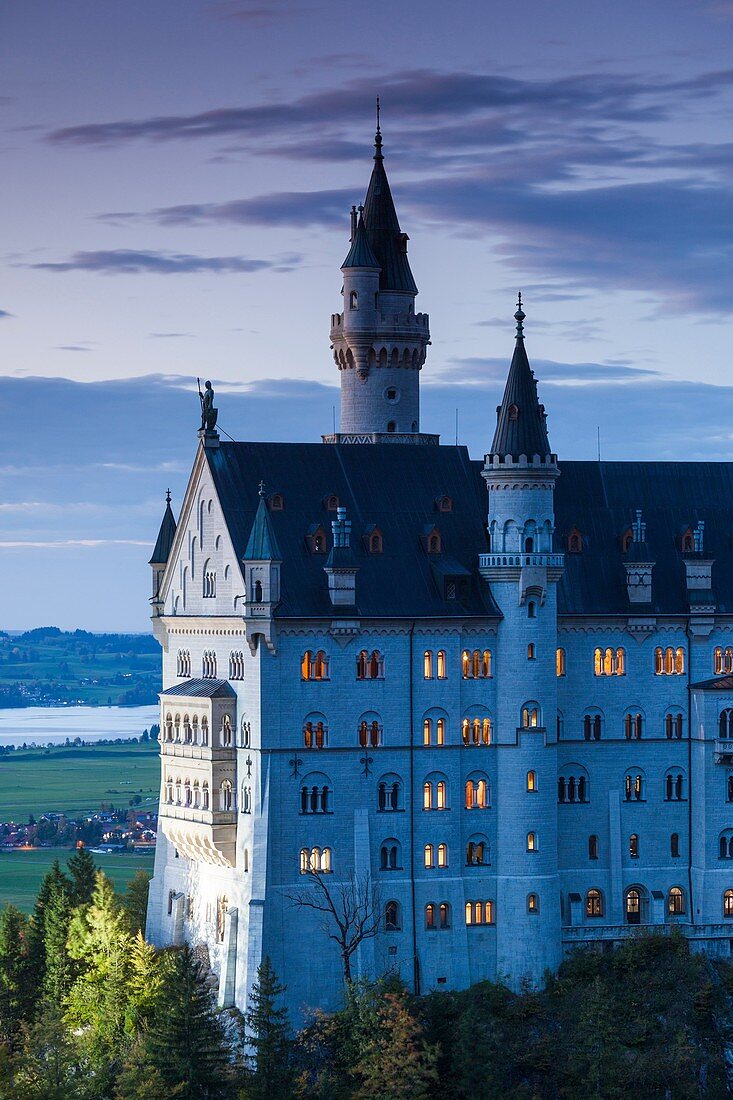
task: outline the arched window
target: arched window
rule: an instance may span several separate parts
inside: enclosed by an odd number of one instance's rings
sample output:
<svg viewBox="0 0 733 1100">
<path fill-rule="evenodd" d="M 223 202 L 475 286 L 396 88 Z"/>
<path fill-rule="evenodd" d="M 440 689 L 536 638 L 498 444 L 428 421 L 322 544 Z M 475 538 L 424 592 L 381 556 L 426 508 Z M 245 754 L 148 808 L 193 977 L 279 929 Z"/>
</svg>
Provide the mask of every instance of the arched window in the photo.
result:
<svg viewBox="0 0 733 1100">
<path fill-rule="evenodd" d="M 191 659 L 189 650 L 179 650 L 177 656 L 177 674 L 178 678 L 191 677 Z"/>
<path fill-rule="evenodd" d="M 646 906 L 646 891 L 640 887 L 630 887 L 625 894 L 625 909 L 626 923 L 631 924 L 637 924 L 644 923 Z"/>
<path fill-rule="evenodd" d="M 724 892 L 723 899 L 723 917 L 727 919 L 733 918 L 733 889 L 728 889 Z"/>
<path fill-rule="evenodd" d="M 590 918 L 597 918 L 603 916 L 603 898 L 600 890 L 596 889 L 591 889 L 586 893 L 585 915 Z"/>
<path fill-rule="evenodd" d="M 444 717 L 439 717 L 436 722 L 436 742 L 438 746 L 443 746 L 445 743 L 445 737 L 446 721 Z"/>
<path fill-rule="evenodd" d="M 169 742 L 173 742 L 173 718 L 169 711 L 166 715 L 164 724 L 165 734 L 165 741 Z"/>
<path fill-rule="evenodd" d="M 226 921 L 226 917 L 228 910 L 228 899 L 225 894 L 217 899 L 216 934 L 216 941 L 222 943 L 224 940 Z"/>
<path fill-rule="evenodd" d="M 669 890 L 667 902 L 667 907 L 669 916 L 677 916 L 684 915 L 686 911 L 685 894 L 682 888 L 675 886 Z"/>
<path fill-rule="evenodd" d="M 599 843 L 597 834 L 591 834 L 588 839 L 588 858 L 592 860 L 597 860 L 598 858 Z"/>
<path fill-rule="evenodd" d="M 492 924 L 494 921 L 494 905 L 493 901 L 467 901 L 465 904 L 465 922 L 467 926 L 479 926 L 485 924 Z"/>
<path fill-rule="evenodd" d="M 433 679 L 433 655 L 431 650 L 425 650 L 423 656 L 423 675 L 424 679 Z"/>
<path fill-rule="evenodd" d="M 195 779 L 193 783 L 193 805 L 195 809 L 199 809 L 201 805 L 201 797 L 199 780 Z"/>
<path fill-rule="evenodd" d="M 428 717 L 423 720 L 423 744 L 428 747 L 432 742 L 432 719 Z"/>
<path fill-rule="evenodd" d="M 725 709 L 720 713 L 719 720 L 719 737 L 722 739 L 728 739 L 733 738 L 733 709 Z"/>
<path fill-rule="evenodd" d="M 719 646 L 714 649 L 714 672 L 718 675 L 725 674 L 733 672 L 733 646 L 724 647 Z"/>
<path fill-rule="evenodd" d="M 467 778 L 465 785 L 465 809 L 485 809 L 489 807 L 490 803 L 488 778 L 480 773 L 474 773 Z"/>
<path fill-rule="evenodd" d="M 329 659 L 325 652 L 321 650 L 314 654 L 310 650 L 306 650 L 301 661 L 301 678 L 308 681 L 315 680 L 319 681 L 328 679 L 329 673 Z"/>
<path fill-rule="evenodd" d="M 401 855 L 401 845 L 396 839 L 390 838 L 382 843 L 380 850 L 380 869 L 384 871 L 396 870 L 401 869 L 402 864 Z"/>
<path fill-rule="evenodd" d="M 173 779 L 169 776 L 166 781 L 165 789 L 166 791 L 166 801 L 169 805 L 173 803 Z"/>
<path fill-rule="evenodd" d="M 645 800 L 646 787 L 644 773 L 639 769 L 632 769 L 626 772 L 624 779 L 624 797 L 627 802 L 632 801 L 641 801 Z"/>
<path fill-rule="evenodd" d="M 437 926 L 436 917 L 436 906 L 432 903 L 428 903 L 425 907 L 425 926 L 427 930 L 435 930 Z"/>
<path fill-rule="evenodd" d="M 220 809 L 224 812 L 231 812 L 233 808 L 233 790 L 231 780 L 223 780 L 220 787 Z"/>
<path fill-rule="evenodd" d="M 189 715 L 186 713 L 183 717 L 183 725 L 184 743 L 190 744 L 192 740 L 192 729 Z"/>
<path fill-rule="evenodd" d="M 435 867 L 434 858 L 434 847 L 431 843 L 424 846 L 424 864 L 425 868 L 431 869 Z"/>
<path fill-rule="evenodd" d="M 229 662 L 229 678 L 232 680 L 243 680 L 245 676 L 245 663 L 243 651 L 234 651 L 230 653 Z"/>
<path fill-rule="evenodd" d="M 537 615 L 537 606 L 535 600 L 530 600 L 527 604 L 527 610 L 528 618 L 534 619 Z"/>
<path fill-rule="evenodd" d="M 539 708 L 536 703 L 528 702 L 521 708 L 521 728 L 526 729 L 536 728 L 540 725 L 539 712 Z"/>
<path fill-rule="evenodd" d="M 446 901 L 439 904 L 439 929 L 446 929 L 450 928 L 450 905 Z"/>
<path fill-rule="evenodd" d="M 477 649 L 472 651 L 463 649 L 461 659 L 462 675 L 463 679 L 476 678 L 491 678 L 492 674 L 492 652 L 488 649 L 481 650 Z"/>
<path fill-rule="evenodd" d="M 536 659 L 535 647 L 535 643 L 529 643 L 527 647 L 527 659 L 532 660 Z"/>
<path fill-rule="evenodd" d="M 563 803 L 584 803 L 589 801 L 589 778 L 585 768 L 577 764 L 569 764 L 564 766 L 561 774 L 558 778 L 558 802 Z"/>
<path fill-rule="evenodd" d="M 355 290 L 351 290 L 349 296 L 349 306 L 350 310 L 356 310 L 358 307 L 358 292 Z"/>
<path fill-rule="evenodd" d="M 401 909 L 399 903 L 394 900 L 389 900 L 385 906 L 384 915 L 385 931 L 390 932 L 401 931 Z"/>
<path fill-rule="evenodd" d="M 242 783 L 241 788 L 240 812 L 244 814 L 251 814 L 252 810 L 252 790 L 251 786 L 245 783 Z"/>
<path fill-rule="evenodd" d="M 686 777 L 684 771 L 678 768 L 670 768 L 666 773 L 664 779 L 664 795 L 665 801 L 680 801 L 686 799 Z"/>
<path fill-rule="evenodd" d="M 539 913 L 539 896 L 535 893 L 531 893 L 527 895 L 527 913 Z"/>
<path fill-rule="evenodd" d="M 376 748 L 383 744 L 383 729 L 379 717 L 373 713 L 363 715 L 359 721 L 357 729 L 358 745 L 363 748 Z"/>
<path fill-rule="evenodd" d="M 672 858 L 679 858 L 680 852 L 679 833 L 672 833 L 670 837 L 670 854 Z"/>
<path fill-rule="evenodd" d="M 375 650 L 370 653 L 366 650 L 362 650 L 357 657 L 357 679 L 362 680 L 369 679 L 371 680 L 383 678 L 384 672 L 384 660 L 379 651 Z"/>
<path fill-rule="evenodd" d="M 445 679 L 447 675 L 446 668 L 446 652 L 443 650 L 438 650 L 437 655 L 437 679 Z"/>
<path fill-rule="evenodd" d="M 216 655 L 211 649 L 203 652 L 202 661 L 202 674 L 203 678 L 216 678 L 217 672 L 217 664 Z"/>
<path fill-rule="evenodd" d="M 320 814 L 329 813 L 333 811 L 332 802 L 333 790 L 329 778 L 323 773 L 313 772 L 305 776 L 301 782 L 300 793 L 300 813 L 305 814 Z"/>
<path fill-rule="evenodd" d="M 395 774 L 387 774 L 380 779 L 377 788 L 377 807 L 380 812 L 394 812 L 402 809 L 402 782 L 399 776 Z"/>
<path fill-rule="evenodd" d="M 310 713 L 304 721 L 303 730 L 303 743 L 305 748 L 310 749 L 321 749 L 325 747 L 327 743 L 327 726 L 325 718 L 322 714 L 316 713 Z"/>
<path fill-rule="evenodd" d="M 221 743 L 222 747 L 231 747 L 233 743 L 233 739 L 231 719 L 228 715 L 224 715 L 222 719 L 222 725 L 220 735 Z"/>
<path fill-rule="evenodd" d="M 639 839 L 637 834 L 631 834 L 629 840 L 629 854 L 630 858 L 635 859 L 639 857 Z"/>
<path fill-rule="evenodd" d="M 533 831 L 527 832 L 526 847 L 528 852 L 533 852 L 538 851 L 538 841 L 537 834 Z"/>
<path fill-rule="evenodd" d="M 381 532 L 377 531 L 373 531 L 369 537 L 369 552 L 372 554 L 381 554 L 383 551 L 383 538 Z"/>
<path fill-rule="evenodd" d="M 488 866 L 490 863 L 489 850 L 489 844 L 486 837 L 479 834 L 475 834 L 468 839 L 466 846 L 466 865 L 470 867 L 473 866 Z"/>
<path fill-rule="evenodd" d="M 448 865 L 448 848 L 446 843 L 440 843 L 437 848 L 438 856 L 438 868 L 446 868 Z"/>
<path fill-rule="evenodd" d="M 216 573 L 212 569 L 208 568 L 209 563 L 207 562 L 204 568 L 203 577 L 203 598 L 214 598 L 216 595 Z"/>
<path fill-rule="evenodd" d="M 209 783 L 205 780 L 202 785 L 202 810 L 209 810 L 210 804 Z"/>
<path fill-rule="evenodd" d="M 594 674 L 598 676 L 625 675 L 625 650 L 621 647 L 614 649 L 608 646 L 604 649 L 597 647 L 594 651 Z"/>
<path fill-rule="evenodd" d="M 719 837 L 719 859 L 733 859 L 733 830 L 728 829 L 722 832 Z"/>
<path fill-rule="evenodd" d="M 558 647 L 556 650 L 556 676 L 561 677 L 566 675 L 566 656 L 564 648 Z"/>
<path fill-rule="evenodd" d="M 535 792 L 538 790 L 537 779 L 537 773 L 533 770 L 527 771 L 526 780 L 526 788 L 527 792 Z"/>
<path fill-rule="evenodd" d="M 627 712 L 624 718 L 624 733 L 627 740 L 636 739 L 641 739 L 643 735 L 643 730 L 644 722 L 643 715 L 639 712 Z"/>
<path fill-rule="evenodd" d="M 201 741 L 202 745 L 207 746 L 209 743 L 209 725 L 208 718 L 205 714 L 201 719 Z"/>
<path fill-rule="evenodd" d="M 187 808 L 192 806 L 192 791 L 190 778 L 186 777 L 184 784 L 184 804 Z"/>
<path fill-rule="evenodd" d="M 180 777 L 177 777 L 175 783 L 175 801 L 178 806 L 182 805 L 182 785 Z"/>
</svg>

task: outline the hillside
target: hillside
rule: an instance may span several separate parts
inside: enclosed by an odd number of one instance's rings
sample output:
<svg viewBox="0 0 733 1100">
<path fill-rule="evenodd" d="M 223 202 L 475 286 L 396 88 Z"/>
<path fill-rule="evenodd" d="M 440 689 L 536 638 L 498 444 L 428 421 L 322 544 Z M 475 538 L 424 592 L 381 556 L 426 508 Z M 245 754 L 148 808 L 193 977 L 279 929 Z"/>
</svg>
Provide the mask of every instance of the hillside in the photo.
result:
<svg viewBox="0 0 733 1100">
<path fill-rule="evenodd" d="M 63 632 L 58 627 L 40 627 L 21 634 L 0 633 L 0 708 L 66 704 L 109 705 L 154 705 L 161 687 L 160 650 L 155 638 L 146 634 L 93 634 L 85 631 Z"/>
</svg>

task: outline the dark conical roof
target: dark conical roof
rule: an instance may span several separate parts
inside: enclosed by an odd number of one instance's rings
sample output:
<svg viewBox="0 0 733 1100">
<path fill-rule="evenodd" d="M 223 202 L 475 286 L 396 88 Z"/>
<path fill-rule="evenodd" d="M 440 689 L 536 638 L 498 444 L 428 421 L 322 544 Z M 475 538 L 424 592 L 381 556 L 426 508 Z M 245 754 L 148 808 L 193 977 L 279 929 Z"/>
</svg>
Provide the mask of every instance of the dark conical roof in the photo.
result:
<svg viewBox="0 0 733 1100">
<path fill-rule="evenodd" d="M 379 269 L 380 265 L 370 245 L 364 221 L 363 214 L 360 214 L 358 223 L 350 249 L 341 269 L 362 267 Z"/>
<path fill-rule="evenodd" d="M 166 507 L 159 531 L 156 543 L 149 564 L 162 565 L 167 563 L 173 543 L 177 527 L 170 504 L 170 490 L 166 495 Z"/>
<path fill-rule="evenodd" d="M 551 453 L 547 431 L 545 411 L 538 398 L 536 381 L 528 360 L 524 342 L 523 323 L 525 316 L 521 308 L 521 294 L 515 316 L 517 323 L 516 344 L 501 405 L 497 408 L 497 424 L 490 454 L 517 459 L 522 454 L 530 457 L 536 454 L 544 457 Z"/>
<path fill-rule="evenodd" d="M 257 511 L 244 554 L 242 559 L 253 561 L 281 561 L 282 557 L 273 531 L 269 511 L 264 497 L 261 493 Z"/>
<path fill-rule="evenodd" d="M 377 129 L 375 144 L 374 165 L 365 201 L 363 215 L 369 244 L 380 267 L 380 290 L 417 294 L 418 290 L 412 274 L 407 256 L 407 235 L 401 231 L 384 165 L 381 134 Z"/>
</svg>

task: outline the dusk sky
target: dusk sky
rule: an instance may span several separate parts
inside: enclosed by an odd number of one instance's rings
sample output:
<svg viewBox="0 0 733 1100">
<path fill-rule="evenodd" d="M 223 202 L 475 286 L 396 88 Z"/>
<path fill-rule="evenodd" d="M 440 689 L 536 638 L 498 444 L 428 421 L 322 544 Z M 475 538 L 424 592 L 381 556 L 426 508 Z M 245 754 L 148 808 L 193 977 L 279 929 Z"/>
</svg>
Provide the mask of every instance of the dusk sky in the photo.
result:
<svg viewBox="0 0 733 1100">
<path fill-rule="evenodd" d="M 595 458 L 598 426 L 603 459 L 732 459 L 733 383 L 729 345 L 733 295 L 733 2 L 727 0 L 452 1 L 252 0 L 0 0 L 0 121 L 2 125 L 4 278 L 0 284 L 2 371 L 0 551 L 4 596 L 0 626 L 147 630 L 149 560 L 168 485 L 179 504 L 197 445 L 196 375 L 214 380 L 221 429 L 238 439 L 315 440 L 330 430 L 339 381 L 328 347 L 329 314 L 340 309 L 340 265 L 348 249 L 349 207 L 363 199 L 371 168 L 375 96 L 380 94 L 386 164 L 433 341 L 422 376 L 422 427 L 454 443 L 457 407 L 460 439 L 477 458 L 487 450 L 512 349 L 516 290 L 524 293 L 527 347 L 549 415 L 550 440 L 561 458 Z"/>
</svg>

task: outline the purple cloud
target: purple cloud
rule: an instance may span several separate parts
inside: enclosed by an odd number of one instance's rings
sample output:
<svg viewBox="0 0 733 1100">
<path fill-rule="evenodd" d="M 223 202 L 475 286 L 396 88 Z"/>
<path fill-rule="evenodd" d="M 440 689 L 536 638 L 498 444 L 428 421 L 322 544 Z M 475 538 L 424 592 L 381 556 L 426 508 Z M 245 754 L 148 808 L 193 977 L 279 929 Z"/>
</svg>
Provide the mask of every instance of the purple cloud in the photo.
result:
<svg viewBox="0 0 733 1100">
<path fill-rule="evenodd" d="M 35 269 L 56 272 L 82 271 L 109 274 L 133 274 L 148 273 L 168 275 L 206 272 L 217 273 L 252 273 L 267 269 L 278 270 L 287 270 L 288 266 L 280 266 L 273 262 L 234 256 L 216 257 L 205 257 L 181 253 L 144 251 L 120 249 L 116 250 L 82 251 L 74 253 L 70 259 L 57 262 L 46 262 L 23 265 Z M 288 259 L 289 268 L 299 260 L 291 255 Z"/>
</svg>

